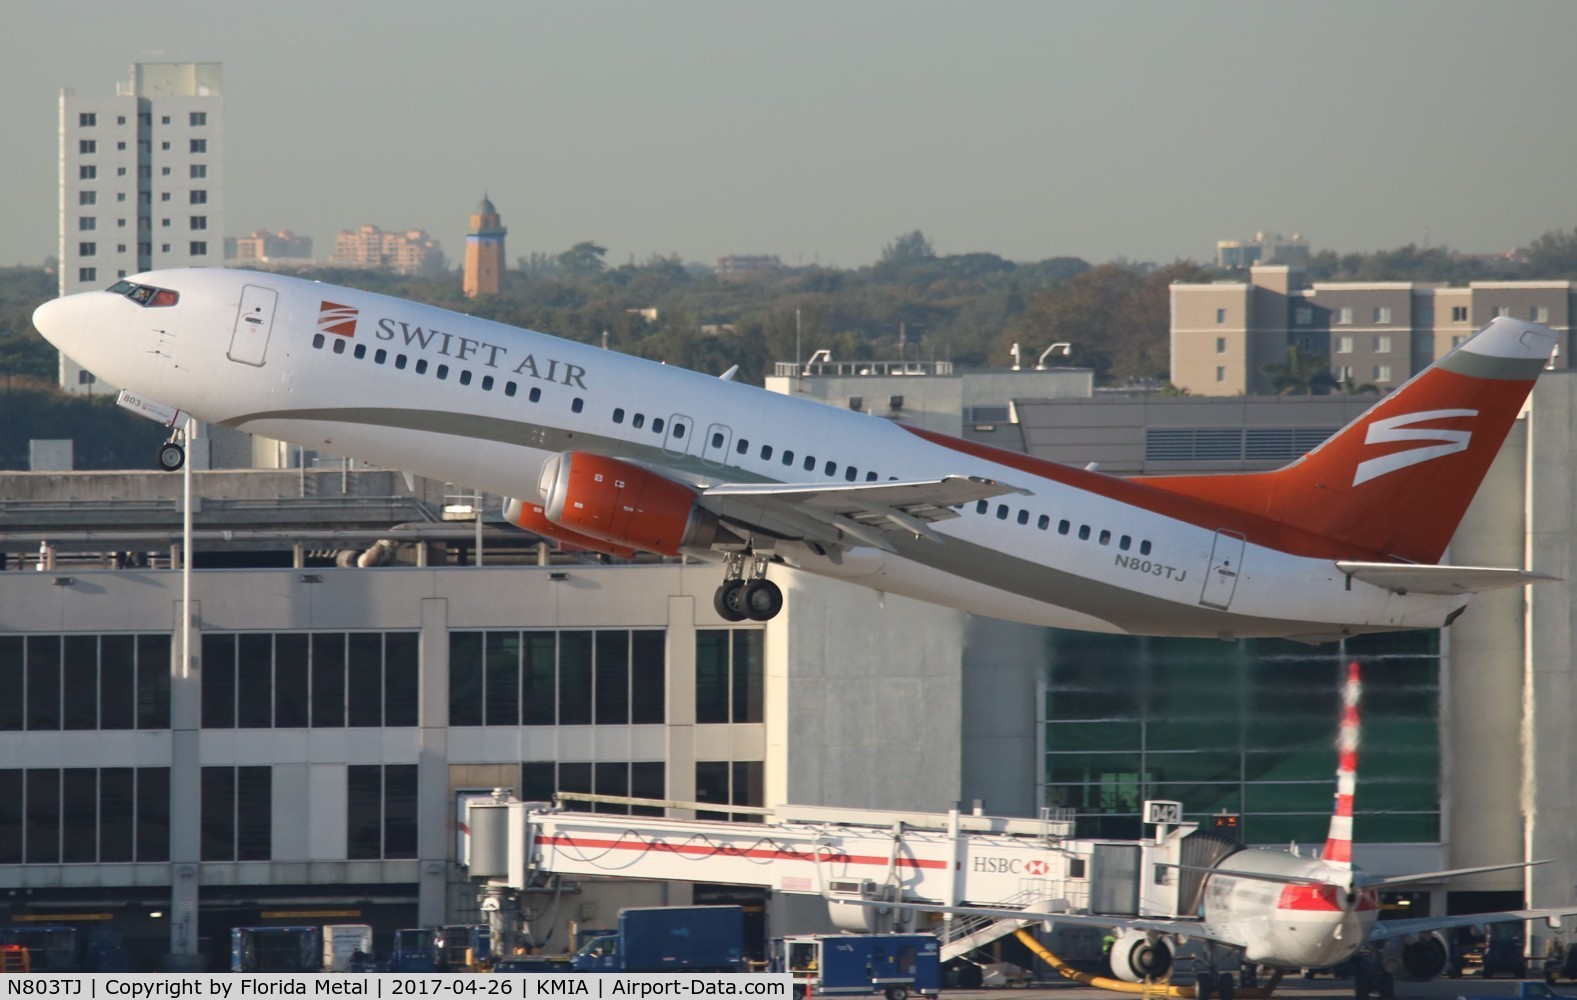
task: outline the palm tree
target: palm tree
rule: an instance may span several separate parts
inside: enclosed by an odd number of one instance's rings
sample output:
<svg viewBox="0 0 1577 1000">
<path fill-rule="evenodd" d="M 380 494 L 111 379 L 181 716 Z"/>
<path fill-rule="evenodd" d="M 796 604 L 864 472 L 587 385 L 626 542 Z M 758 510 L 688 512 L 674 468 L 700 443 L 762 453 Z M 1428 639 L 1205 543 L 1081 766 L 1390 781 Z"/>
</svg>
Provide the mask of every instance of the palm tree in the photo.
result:
<svg viewBox="0 0 1577 1000">
<path fill-rule="evenodd" d="M 1261 370 L 1271 377 L 1273 389 L 1280 395 L 1327 395 L 1338 389 L 1342 385 L 1331 372 L 1328 356 L 1314 354 L 1304 355 L 1295 343 L 1288 346 L 1288 359 L 1286 363 L 1266 365 Z"/>
</svg>

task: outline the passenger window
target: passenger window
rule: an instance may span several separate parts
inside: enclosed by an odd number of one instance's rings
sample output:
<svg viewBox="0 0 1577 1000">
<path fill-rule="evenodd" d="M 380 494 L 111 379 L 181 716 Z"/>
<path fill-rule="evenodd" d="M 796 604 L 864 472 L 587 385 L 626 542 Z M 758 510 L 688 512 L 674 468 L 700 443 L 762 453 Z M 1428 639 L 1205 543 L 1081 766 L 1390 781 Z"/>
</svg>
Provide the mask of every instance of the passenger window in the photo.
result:
<svg viewBox="0 0 1577 1000">
<path fill-rule="evenodd" d="M 851 466 L 845 470 L 845 479 L 849 482 L 854 482 L 857 478 L 857 470 Z"/>
<path fill-rule="evenodd" d="M 684 437 L 687 427 L 682 423 L 674 423 L 672 427 L 672 434 L 675 439 L 681 439 Z"/>
<path fill-rule="evenodd" d="M 528 394 L 529 401 L 534 403 L 540 401 L 542 394 L 539 387 L 532 387 Z"/>
<path fill-rule="evenodd" d="M 723 447 L 725 442 L 723 434 L 719 432 L 713 434 L 711 441 L 711 447 L 715 449 L 719 449 Z"/>
<path fill-rule="evenodd" d="M 375 363 L 381 365 L 385 363 L 387 359 L 387 351 L 384 349 L 378 349 L 374 354 L 374 359 Z"/>
<path fill-rule="evenodd" d="M 336 354 L 343 354 L 345 350 L 345 346 L 346 342 L 342 339 L 336 338 L 333 343 L 332 351 Z"/>
<path fill-rule="evenodd" d="M 1119 549 L 1122 551 L 1129 551 L 1131 544 L 1131 537 L 1127 535 L 1122 535 L 1119 540 Z"/>
<path fill-rule="evenodd" d="M 366 355 L 366 348 L 365 344 L 358 344 L 354 349 L 353 354 L 356 359 L 364 359 Z"/>
<path fill-rule="evenodd" d="M 1048 515 L 1041 514 L 1038 519 L 1037 524 L 1038 529 L 1043 531 L 1048 529 L 1050 524 L 1050 519 Z"/>
<path fill-rule="evenodd" d="M 1029 512 L 1024 509 L 1020 509 L 1017 516 L 1017 523 L 1020 525 L 1027 525 L 1029 520 Z"/>
<path fill-rule="evenodd" d="M 831 477 L 836 475 L 837 464 L 833 461 L 830 460 L 825 463 L 824 470 L 824 475 Z"/>
<path fill-rule="evenodd" d="M 491 391 L 494 386 L 494 377 L 490 375 L 485 375 L 482 380 L 481 387 L 484 391 Z"/>
<path fill-rule="evenodd" d="M 748 453 L 749 448 L 749 444 L 748 440 L 740 438 L 736 445 L 736 453 L 740 455 L 744 455 Z"/>
<path fill-rule="evenodd" d="M 637 413 L 632 417 L 631 426 L 636 429 L 640 429 L 644 426 L 645 420 L 644 414 Z"/>
<path fill-rule="evenodd" d="M 447 364 L 439 364 L 436 369 L 436 377 L 441 380 L 446 380 L 449 370 Z"/>
<path fill-rule="evenodd" d="M 584 403 L 582 398 L 577 397 L 573 399 L 571 408 L 574 413 L 580 413 L 583 411 Z"/>
<path fill-rule="evenodd" d="M 469 385 L 472 381 L 473 376 L 471 370 L 462 370 L 459 377 L 460 384 L 465 385 Z"/>
<path fill-rule="evenodd" d="M 763 461 L 772 459 L 773 447 L 769 445 L 762 445 L 760 451 L 760 457 Z"/>
<path fill-rule="evenodd" d="M 794 452 L 791 450 L 785 450 L 782 454 L 782 464 L 786 466 L 791 466 L 794 461 Z"/>
<path fill-rule="evenodd" d="M 1079 529 L 1078 536 L 1079 540 L 1089 540 L 1091 533 L 1091 528 L 1087 525 L 1081 525 Z"/>
<path fill-rule="evenodd" d="M 1058 528 L 1058 533 L 1061 535 L 1068 535 L 1070 531 L 1071 526 L 1069 521 L 1065 519 L 1059 521 Z"/>
<path fill-rule="evenodd" d="M 428 367 L 428 362 L 424 359 L 417 359 L 414 366 L 414 371 L 418 374 L 425 374 Z"/>
<path fill-rule="evenodd" d="M 325 340 L 325 336 L 320 333 L 314 336 L 312 343 L 313 349 L 320 349 L 324 346 Z"/>
<path fill-rule="evenodd" d="M 1139 551 L 1141 555 L 1147 556 L 1151 554 L 1151 541 L 1145 540 L 1140 542 L 1140 547 Z"/>
<path fill-rule="evenodd" d="M 1099 534 L 1098 543 L 1103 546 L 1109 545 L 1113 534 L 1108 530 L 1103 529 Z"/>
<path fill-rule="evenodd" d="M 516 395 L 517 389 L 517 384 L 511 380 L 505 383 L 504 392 L 507 397 L 512 397 Z"/>
<path fill-rule="evenodd" d="M 805 471 L 813 471 L 815 466 L 816 461 L 813 456 L 807 455 L 804 460 L 803 467 Z"/>
<path fill-rule="evenodd" d="M 403 354 L 396 355 L 395 364 L 396 369 L 401 370 L 405 369 L 407 362 L 407 357 Z"/>
<path fill-rule="evenodd" d="M 868 482 L 872 482 L 878 480 L 878 474 L 874 471 L 866 472 L 865 480 Z"/>
<path fill-rule="evenodd" d="M 621 408 L 615 408 L 612 419 L 615 424 L 622 424 L 625 416 L 625 411 Z"/>
<path fill-rule="evenodd" d="M 989 508 L 989 504 L 987 500 L 981 500 L 976 503 L 976 513 L 981 514 L 986 514 Z"/>
<path fill-rule="evenodd" d="M 1004 505 L 998 504 L 996 511 L 996 517 L 1000 520 L 1006 520 L 1009 512 L 1008 508 Z"/>
<path fill-rule="evenodd" d="M 657 417 L 652 420 L 652 428 L 654 432 L 659 434 L 663 431 L 665 424 L 664 418 Z"/>
</svg>

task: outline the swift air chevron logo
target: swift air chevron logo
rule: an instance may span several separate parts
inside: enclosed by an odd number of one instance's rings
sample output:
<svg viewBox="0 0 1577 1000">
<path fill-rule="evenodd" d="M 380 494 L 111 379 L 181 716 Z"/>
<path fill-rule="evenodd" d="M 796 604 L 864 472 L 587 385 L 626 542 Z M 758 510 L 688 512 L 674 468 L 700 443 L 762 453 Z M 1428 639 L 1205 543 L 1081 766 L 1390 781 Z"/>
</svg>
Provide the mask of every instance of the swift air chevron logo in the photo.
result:
<svg viewBox="0 0 1577 1000">
<path fill-rule="evenodd" d="M 1468 409 L 1446 409 L 1399 415 L 1378 420 L 1368 426 L 1364 444 L 1375 445 L 1402 442 L 1434 442 L 1394 452 L 1358 463 L 1353 482 L 1354 487 L 1373 479 L 1411 466 L 1466 450 L 1471 442 L 1471 430 L 1436 428 L 1417 428 L 1412 425 L 1435 420 L 1477 416 L 1479 411 Z"/>
<path fill-rule="evenodd" d="M 318 331 L 322 333 L 350 338 L 354 336 L 357 323 L 358 311 L 357 307 L 343 305 L 322 300 L 318 317 Z"/>
</svg>

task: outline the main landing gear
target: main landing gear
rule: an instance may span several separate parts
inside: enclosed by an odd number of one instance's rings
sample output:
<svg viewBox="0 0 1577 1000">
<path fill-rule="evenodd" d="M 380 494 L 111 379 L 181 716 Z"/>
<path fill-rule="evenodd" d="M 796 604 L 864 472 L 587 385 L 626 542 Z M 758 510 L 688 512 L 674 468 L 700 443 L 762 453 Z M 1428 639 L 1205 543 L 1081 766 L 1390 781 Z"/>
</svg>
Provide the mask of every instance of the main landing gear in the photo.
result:
<svg viewBox="0 0 1577 1000">
<path fill-rule="evenodd" d="M 158 465 L 165 471 L 172 472 L 180 470 L 185 463 L 186 455 L 183 443 L 184 435 L 180 430 L 172 431 L 171 437 L 159 447 L 157 457 Z"/>
<path fill-rule="evenodd" d="M 765 555 L 743 552 L 728 553 L 724 582 L 714 593 L 714 608 L 724 620 L 735 622 L 747 620 L 765 622 L 775 617 L 783 608 L 783 596 L 779 587 L 765 577 L 768 559 Z M 745 563 L 750 560 L 749 578 L 746 577 Z"/>
</svg>

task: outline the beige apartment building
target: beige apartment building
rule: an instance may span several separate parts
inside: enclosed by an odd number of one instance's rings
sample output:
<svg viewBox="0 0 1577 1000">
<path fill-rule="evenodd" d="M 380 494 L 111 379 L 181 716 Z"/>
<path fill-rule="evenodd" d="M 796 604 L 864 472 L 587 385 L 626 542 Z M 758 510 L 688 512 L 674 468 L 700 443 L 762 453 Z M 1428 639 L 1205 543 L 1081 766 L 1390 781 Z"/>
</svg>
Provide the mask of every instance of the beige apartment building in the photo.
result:
<svg viewBox="0 0 1577 1000">
<path fill-rule="evenodd" d="M 1306 283 L 1302 268 L 1279 265 L 1251 267 L 1249 279 L 1171 286 L 1171 382 L 1193 395 L 1259 395 L 1276 393 L 1271 367 L 1287 364 L 1294 348 L 1302 358 L 1324 357 L 1337 380 L 1356 388 L 1371 386 L 1381 392 L 1390 391 L 1497 316 L 1505 315 L 1549 325 L 1564 337 L 1554 366 L 1565 368 L 1577 285 L 1571 281 L 1486 281 L 1459 287 L 1423 282 L 1372 282 Z"/>
</svg>

